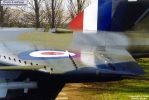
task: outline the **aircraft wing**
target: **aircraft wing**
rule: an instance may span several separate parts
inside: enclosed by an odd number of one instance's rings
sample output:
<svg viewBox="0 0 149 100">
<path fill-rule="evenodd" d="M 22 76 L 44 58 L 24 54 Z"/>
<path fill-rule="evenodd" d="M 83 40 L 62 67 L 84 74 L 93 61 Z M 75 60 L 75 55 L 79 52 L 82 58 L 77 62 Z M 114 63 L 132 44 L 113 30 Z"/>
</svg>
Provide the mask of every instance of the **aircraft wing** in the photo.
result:
<svg viewBox="0 0 149 100">
<path fill-rule="evenodd" d="M 105 74 L 109 74 L 130 75 L 139 75 L 143 73 L 143 71 L 135 61 L 131 55 L 124 49 L 116 49 L 110 48 L 105 51 L 96 50 L 87 52 L 83 50 L 74 51 L 72 50 L 58 50 L 48 47 L 43 47 L 36 44 L 16 42 L 12 42 L 10 43 L 0 43 L 1 47 L 0 52 L 1 56 L 0 63 L 3 64 L 11 66 L 9 67 L 1 67 L 0 71 L 1 70 L 5 68 L 10 70 L 11 69 L 15 70 L 16 69 L 35 69 L 34 65 L 35 66 L 39 66 L 39 69 L 42 65 L 44 67 L 42 71 L 49 72 L 52 74 L 72 74 L 70 75 L 77 74 L 95 74 L 100 73 Z M 11 65 L 19 66 L 23 66 L 22 67 L 15 67 Z M 26 68 L 24 66 L 33 66 L 31 67 L 26 67 Z"/>
<path fill-rule="evenodd" d="M 140 75 L 144 73 L 144 72 L 140 67 L 135 60 L 127 50 L 128 42 L 128 40 L 123 34 L 119 33 L 114 35 L 114 33 L 108 33 L 104 32 L 100 33 L 100 32 L 97 34 L 89 34 L 75 33 L 73 40 L 72 48 L 76 49 L 76 48 L 80 50 L 81 54 L 81 59 L 83 63 L 89 66 L 93 66 L 98 69 L 99 73 L 110 73 L 122 75 Z M 117 38 L 112 38 L 115 37 Z M 121 42 L 118 42 L 119 41 Z"/>
<path fill-rule="evenodd" d="M 10 96 L 9 90 L 13 89 L 15 90 L 19 89 L 23 89 L 22 94 L 28 93 L 28 91 L 24 92 L 26 90 L 35 89 L 33 88 L 37 89 L 37 94 L 47 98 L 50 98 L 50 100 L 54 100 L 63 87 L 65 83 L 70 82 L 81 82 L 100 81 L 104 82 L 109 81 L 113 81 L 120 80 L 125 78 L 121 76 L 128 76 L 139 75 L 143 73 L 143 71 L 137 64 L 130 54 L 124 49 L 110 49 L 110 48 L 105 51 L 97 50 L 92 51 L 88 50 L 59 50 L 49 47 L 45 47 L 41 45 L 32 43 L 24 42 L 6 42 L 4 43 L 0 43 L 0 65 L 1 63 L 0 72 L 0 79 L 4 80 L 0 83 L 1 84 L 2 84 L 5 90 L 1 90 L 0 93 L 1 93 L 0 98 L 6 97 L 6 94 Z M 8 66 L 3 66 L 3 65 L 7 65 Z M 8 90 L 8 94 L 7 93 Z"/>
<path fill-rule="evenodd" d="M 104 67 L 99 65 L 98 68 L 101 69 L 108 69 L 115 72 L 120 74 L 121 72 L 121 74 L 132 75 L 140 75 L 144 73 L 144 72 L 141 68 L 137 63 L 133 57 L 131 55 L 126 49 L 120 49 L 116 48 L 118 49 L 112 48 L 107 48 L 106 51 L 98 51 L 95 53 L 96 57 L 97 60 L 98 58 L 98 61 L 103 60 L 104 64 L 108 66 L 104 66 Z"/>
</svg>

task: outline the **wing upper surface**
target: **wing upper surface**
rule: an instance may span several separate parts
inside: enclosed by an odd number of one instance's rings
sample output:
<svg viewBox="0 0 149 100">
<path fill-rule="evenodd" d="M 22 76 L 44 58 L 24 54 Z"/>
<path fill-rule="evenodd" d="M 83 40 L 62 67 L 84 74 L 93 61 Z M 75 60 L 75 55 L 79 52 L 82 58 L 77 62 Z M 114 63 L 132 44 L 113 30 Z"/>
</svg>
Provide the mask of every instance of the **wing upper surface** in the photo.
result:
<svg viewBox="0 0 149 100">
<path fill-rule="evenodd" d="M 64 49 L 63 52 L 66 55 L 63 57 L 37 57 L 32 57 L 31 58 L 30 53 L 34 51 L 46 50 L 52 51 L 53 54 L 57 54 L 56 55 L 58 54 L 54 52 L 53 51 L 63 51 L 61 50 L 56 50 L 52 48 L 48 47 L 43 47 L 36 44 L 26 43 L 17 42 L 11 43 L 13 42 L 10 43 L 2 43 L 0 44 L 1 48 L 0 50 L 1 56 L 0 61 L 1 63 L 5 63 L 9 65 L 26 66 L 32 66 L 37 65 L 47 67 L 47 69 L 45 70 L 52 72 L 53 74 L 66 73 L 72 72 L 87 73 L 99 73 L 97 72 L 104 74 L 109 73 L 113 74 L 132 75 L 138 75 L 143 74 L 143 71 L 135 61 L 128 51 L 124 49 L 106 48 L 106 50 L 101 51 L 95 50 L 97 51 L 91 51 L 87 52 L 82 50 L 76 52 L 72 51 L 75 55 L 75 56 L 68 54 Z M 21 67 L 20 67 L 20 69 L 26 69 Z M 17 67 L 15 67 L 11 69 L 15 69 Z M 31 67 L 29 67 L 32 69 L 35 69 Z"/>
</svg>

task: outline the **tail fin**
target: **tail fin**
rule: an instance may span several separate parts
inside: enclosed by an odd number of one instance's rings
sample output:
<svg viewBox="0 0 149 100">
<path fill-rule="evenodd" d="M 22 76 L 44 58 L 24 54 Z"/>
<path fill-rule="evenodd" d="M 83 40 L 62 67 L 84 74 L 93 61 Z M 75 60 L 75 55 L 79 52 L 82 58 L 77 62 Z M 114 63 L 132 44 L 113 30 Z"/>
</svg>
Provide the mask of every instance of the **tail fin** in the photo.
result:
<svg viewBox="0 0 149 100">
<path fill-rule="evenodd" d="M 94 2 L 88 7 L 77 16 L 70 22 L 70 28 L 74 30 L 92 31 L 103 30 L 109 30 L 110 28 L 111 19 L 112 9 L 112 1 L 110 0 L 97 0 Z"/>
<path fill-rule="evenodd" d="M 95 0 L 95 2 L 94 2 L 71 21 L 69 25 L 72 30 L 75 31 L 82 31 L 86 32 L 91 31 L 95 32 L 100 31 L 124 31 L 129 29 L 137 23 L 140 19 L 140 18 L 144 18 L 149 12 L 149 1 L 147 0 Z"/>
</svg>

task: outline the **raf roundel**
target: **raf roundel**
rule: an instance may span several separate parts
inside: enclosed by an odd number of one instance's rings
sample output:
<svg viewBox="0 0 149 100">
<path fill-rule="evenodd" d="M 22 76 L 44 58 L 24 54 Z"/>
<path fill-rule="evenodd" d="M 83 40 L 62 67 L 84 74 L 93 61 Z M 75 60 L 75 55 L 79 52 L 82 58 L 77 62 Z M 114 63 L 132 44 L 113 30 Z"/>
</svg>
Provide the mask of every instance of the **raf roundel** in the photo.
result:
<svg viewBox="0 0 149 100">
<path fill-rule="evenodd" d="M 65 51 L 61 51 L 51 50 L 39 50 L 37 51 L 29 51 L 23 52 L 18 55 L 19 58 L 25 60 L 43 60 L 56 59 L 69 58 L 70 56 L 74 58 L 78 57 L 81 55 L 78 53 Z"/>
<path fill-rule="evenodd" d="M 62 51 L 33 51 L 35 52 L 31 52 L 29 55 L 32 57 L 36 57 L 39 58 L 37 57 L 48 58 L 55 58 L 64 57 L 75 56 L 75 54 L 73 53 L 71 53 L 67 51 L 66 52 Z"/>
</svg>

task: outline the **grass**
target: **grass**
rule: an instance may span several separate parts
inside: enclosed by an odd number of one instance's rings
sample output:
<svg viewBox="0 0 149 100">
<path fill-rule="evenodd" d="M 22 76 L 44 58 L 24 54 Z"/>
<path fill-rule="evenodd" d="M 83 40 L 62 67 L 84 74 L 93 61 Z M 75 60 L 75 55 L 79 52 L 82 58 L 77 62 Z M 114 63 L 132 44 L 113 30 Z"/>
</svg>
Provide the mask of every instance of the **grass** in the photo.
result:
<svg viewBox="0 0 149 100">
<path fill-rule="evenodd" d="M 149 80 L 147 79 L 128 79 L 124 80 L 115 82 L 101 83 L 85 83 L 75 90 L 70 90 L 73 91 L 75 92 L 71 92 L 70 100 L 76 100 L 76 98 L 80 100 L 149 100 Z M 147 73 L 143 76 L 149 78 L 149 59 L 140 59 L 136 61 L 143 67 L 146 72 Z M 68 88 L 70 84 L 69 83 L 66 87 L 68 86 Z M 70 91 L 66 92 L 69 94 Z"/>
</svg>

